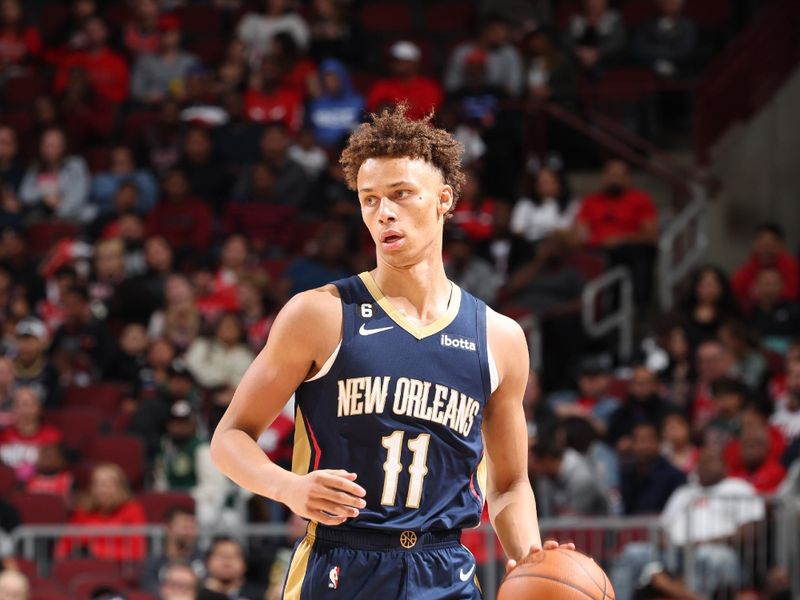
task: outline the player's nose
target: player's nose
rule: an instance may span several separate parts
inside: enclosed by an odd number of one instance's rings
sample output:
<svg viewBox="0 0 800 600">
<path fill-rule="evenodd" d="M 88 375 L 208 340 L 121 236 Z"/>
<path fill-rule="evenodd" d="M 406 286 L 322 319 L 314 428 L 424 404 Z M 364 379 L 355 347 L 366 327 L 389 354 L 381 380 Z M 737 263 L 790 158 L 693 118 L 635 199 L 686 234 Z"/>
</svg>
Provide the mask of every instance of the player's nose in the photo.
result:
<svg viewBox="0 0 800 600">
<path fill-rule="evenodd" d="M 396 220 L 396 216 L 394 204 L 390 199 L 386 197 L 381 197 L 378 212 L 379 222 L 384 223 Z"/>
</svg>

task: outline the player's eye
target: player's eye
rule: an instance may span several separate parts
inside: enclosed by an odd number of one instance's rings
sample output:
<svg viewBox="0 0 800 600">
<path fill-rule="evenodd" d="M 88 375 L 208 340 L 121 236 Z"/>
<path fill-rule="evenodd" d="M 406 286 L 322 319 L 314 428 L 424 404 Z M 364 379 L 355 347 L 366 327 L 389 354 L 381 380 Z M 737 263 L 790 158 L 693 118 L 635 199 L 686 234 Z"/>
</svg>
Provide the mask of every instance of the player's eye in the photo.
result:
<svg viewBox="0 0 800 600">
<path fill-rule="evenodd" d="M 371 207 L 375 206 L 377 203 L 377 198 L 374 196 L 370 196 L 366 198 L 362 201 L 365 206 Z"/>
<path fill-rule="evenodd" d="M 408 197 L 411 193 L 407 190 L 398 190 L 395 194 L 395 198 L 402 199 Z"/>
</svg>

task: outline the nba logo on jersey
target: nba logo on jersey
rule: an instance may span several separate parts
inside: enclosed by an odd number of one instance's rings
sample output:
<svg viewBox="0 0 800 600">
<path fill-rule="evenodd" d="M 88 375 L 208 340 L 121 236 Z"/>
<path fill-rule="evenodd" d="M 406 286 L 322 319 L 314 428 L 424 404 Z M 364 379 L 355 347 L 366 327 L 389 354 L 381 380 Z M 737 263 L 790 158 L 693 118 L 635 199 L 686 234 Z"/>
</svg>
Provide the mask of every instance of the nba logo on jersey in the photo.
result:
<svg viewBox="0 0 800 600">
<path fill-rule="evenodd" d="M 340 568 L 339 566 L 335 566 L 330 570 L 329 575 L 329 579 L 328 588 L 333 589 L 338 589 L 339 578 Z"/>
</svg>

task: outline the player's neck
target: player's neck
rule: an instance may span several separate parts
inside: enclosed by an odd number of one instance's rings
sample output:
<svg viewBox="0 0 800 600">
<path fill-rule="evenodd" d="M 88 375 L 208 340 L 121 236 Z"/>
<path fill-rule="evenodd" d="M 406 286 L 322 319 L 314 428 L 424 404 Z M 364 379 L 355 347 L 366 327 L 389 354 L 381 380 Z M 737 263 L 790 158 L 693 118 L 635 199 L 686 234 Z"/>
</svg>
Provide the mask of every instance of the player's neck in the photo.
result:
<svg viewBox="0 0 800 600">
<path fill-rule="evenodd" d="M 412 311 L 409 316 L 425 321 L 436 318 L 447 309 L 447 305 L 452 292 L 452 286 L 446 275 L 442 261 L 422 261 L 409 267 L 398 267 L 387 264 L 379 259 L 377 267 L 372 274 L 377 285 L 390 302 L 405 312 Z"/>
</svg>

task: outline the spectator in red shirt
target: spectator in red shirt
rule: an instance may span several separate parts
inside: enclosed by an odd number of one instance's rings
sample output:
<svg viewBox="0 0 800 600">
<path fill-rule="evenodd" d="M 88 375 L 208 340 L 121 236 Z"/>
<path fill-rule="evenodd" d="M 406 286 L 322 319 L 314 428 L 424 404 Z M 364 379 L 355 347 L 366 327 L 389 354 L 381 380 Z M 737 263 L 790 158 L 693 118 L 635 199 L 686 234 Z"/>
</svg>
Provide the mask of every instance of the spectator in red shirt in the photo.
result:
<svg viewBox="0 0 800 600">
<path fill-rule="evenodd" d="M 212 233 L 212 213 L 209 206 L 190 196 L 187 178 L 182 170 L 173 167 L 167 174 L 163 183 L 163 199 L 148 216 L 148 226 L 149 234 L 163 236 L 172 248 L 179 252 L 204 251 L 208 249 Z"/>
<path fill-rule="evenodd" d="M 612 265 L 623 265 L 629 268 L 633 277 L 636 301 L 638 306 L 647 306 L 652 286 L 652 275 L 658 231 L 657 211 L 649 194 L 632 186 L 628 165 L 620 159 L 611 159 L 605 163 L 602 179 L 603 188 L 583 199 L 577 217 L 578 227 L 582 237 L 592 246 L 605 248 Z"/>
<path fill-rule="evenodd" d="M 29 493 L 46 493 L 61 496 L 66 502 L 70 502 L 74 476 L 66 467 L 66 459 L 60 444 L 47 444 L 40 449 L 36 467 L 36 472 L 31 479 L 27 482 L 26 489 Z"/>
<path fill-rule="evenodd" d="M 0 73 L 7 75 L 13 74 L 13 70 L 9 70 L 10 67 L 17 66 L 38 57 L 41 52 L 41 40 L 37 29 L 24 26 L 22 10 L 19 0 L 3 0 L 0 4 Z"/>
<path fill-rule="evenodd" d="M 12 425 L 0 433 L 0 460 L 5 464 L 15 469 L 18 480 L 24 482 L 29 480 L 34 474 L 40 450 L 44 445 L 61 443 L 61 432 L 53 426 L 42 423 L 42 400 L 40 392 L 36 387 L 20 387 L 15 390 L 13 399 L 12 416 Z"/>
<path fill-rule="evenodd" d="M 495 200 L 482 194 L 477 174 L 471 167 L 464 170 L 466 177 L 459 201 L 452 215 L 452 222 L 463 230 L 471 241 L 480 242 L 493 237 L 493 216 L 495 205 Z"/>
<path fill-rule="evenodd" d="M 75 511 L 69 521 L 70 525 L 102 526 L 115 527 L 130 525 L 145 525 L 147 521 L 143 507 L 137 500 L 131 498 L 131 494 L 126 476 L 118 465 L 111 463 L 101 463 L 93 468 L 88 497 L 84 505 Z M 146 541 L 144 537 L 81 536 L 61 539 L 56 547 L 55 554 L 57 558 L 66 558 L 78 552 L 86 551 L 92 557 L 105 560 L 120 561 L 139 561 L 145 559 Z"/>
<path fill-rule="evenodd" d="M 302 96 L 292 87 L 282 84 L 280 63 L 275 58 L 266 58 L 259 69 L 251 75 L 249 87 L 244 95 L 244 107 L 247 118 L 256 122 L 282 122 L 290 132 L 297 132 L 302 124 L 303 117 Z"/>
<path fill-rule="evenodd" d="M 775 457 L 771 456 L 769 451 L 770 447 L 767 430 L 763 427 L 750 427 L 742 432 L 741 439 L 741 466 L 733 469 L 729 472 L 730 476 L 744 479 L 753 485 L 758 492 L 766 494 L 773 493 L 781 483 L 786 473 L 785 469 Z"/>
<path fill-rule="evenodd" d="M 76 51 L 66 57 L 61 64 L 54 82 L 54 90 L 60 94 L 65 90 L 69 73 L 72 68 L 77 66 L 82 67 L 87 71 L 91 87 L 97 94 L 108 102 L 114 104 L 118 104 L 127 99 L 129 94 L 129 71 L 128 66 L 123 57 L 107 46 L 108 30 L 106 25 L 102 19 L 94 17 L 87 22 L 85 28 L 87 39 L 87 46 L 85 50 Z"/>
<path fill-rule="evenodd" d="M 758 227 L 749 258 L 735 273 L 732 280 L 733 289 L 745 308 L 749 308 L 755 302 L 755 286 L 758 273 L 762 268 L 771 267 L 778 270 L 783 281 L 781 296 L 783 300 L 793 301 L 798 299 L 798 293 L 800 289 L 800 264 L 790 253 L 786 251 L 783 230 L 779 225 L 772 223 L 765 223 Z"/>
<path fill-rule="evenodd" d="M 158 51 L 160 36 L 157 26 L 160 14 L 160 2 L 156 0 L 138 0 L 133 2 L 134 10 L 133 18 L 124 25 L 122 33 L 122 39 L 125 49 L 129 55 L 135 57 L 142 54 L 152 54 Z"/>
<path fill-rule="evenodd" d="M 440 107 L 443 97 L 442 89 L 439 83 L 418 73 L 422 55 L 418 46 L 409 41 L 398 41 L 390 49 L 392 77 L 377 81 L 370 89 L 367 96 L 367 109 L 371 112 L 377 112 L 381 107 L 404 102 L 408 104 L 407 116 L 412 119 L 421 119 Z"/>
</svg>

